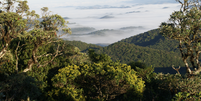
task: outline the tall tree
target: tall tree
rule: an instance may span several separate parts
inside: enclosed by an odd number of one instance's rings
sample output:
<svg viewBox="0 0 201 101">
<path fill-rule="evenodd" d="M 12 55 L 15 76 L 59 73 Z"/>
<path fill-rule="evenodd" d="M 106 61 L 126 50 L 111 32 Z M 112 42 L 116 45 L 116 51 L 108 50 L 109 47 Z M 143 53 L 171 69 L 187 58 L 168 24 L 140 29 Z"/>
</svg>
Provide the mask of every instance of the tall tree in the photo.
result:
<svg viewBox="0 0 201 101">
<path fill-rule="evenodd" d="M 200 32 L 201 24 L 201 11 L 200 0 L 186 0 L 180 1 L 182 0 L 175 0 L 178 1 L 181 5 L 181 7 L 179 11 L 176 11 L 171 14 L 168 23 L 165 22 L 160 25 L 160 28 L 161 34 L 168 38 L 178 40 L 179 42 L 179 47 L 183 61 L 185 64 L 187 73 L 192 74 L 197 74 L 201 72 L 201 67 L 199 57 L 200 57 L 201 49 L 201 44 L 200 46 L 201 38 L 201 30 Z M 190 67 L 188 60 L 190 60 L 190 62 L 194 70 L 191 70 Z"/>
<path fill-rule="evenodd" d="M 42 10 L 42 18 L 41 16 L 42 21 L 39 21 L 39 15 L 34 12 L 36 11 L 29 11 L 29 6 L 27 5 L 27 1 L 7 0 L 6 1 L 1 3 L 2 4 L 0 16 L 0 39 L 2 47 L 0 47 L 0 59 L 2 59 L 6 54 L 10 53 L 9 50 L 9 46 L 11 42 L 15 39 L 19 40 L 17 45 L 16 48 L 15 53 L 11 54 L 11 55 L 16 57 L 16 70 L 18 70 L 18 59 L 19 53 L 18 51 L 24 47 L 31 45 L 29 59 L 27 66 L 23 71 L 26 72 L 30 70 L 35 65 L 37 65 L 37 67 L 41 67 L 45 66 L 53 61 L 55 57 L 62 54 L 62 52 L 63 46 L 58 43 L 60 41 L 59 37 L 66 34 L 71 33 L 70 28 L 67 27 L 67 22 L 59 15 L 55 14 L 51 14 L 51 12 L 49 12 L 47 7 L 44 7 L 40 10 Z M 55 43 L 55 50 L 51 52 L 42 52 L 39 50 L 43 47 L 45 47 L 52 43 Z M 39 61 L 39 59 L 43 58 L 48 56 L 49 60 L 45 61 Z M 58 31 L 60 33 L 57 35 Z M 20 42 L 24 42 L 25 43 L 20 43 Z M 16 6 L 14 5 L 19 4 Z"/>
<path fill-rule="evenodd" d="M 6 0 L 5 4 L 3 1 L 1 4 L 2 6 L 0 8 L 1 9 L 0 16 L 0 38 L 2 45 L 0 48 L 0 60 L 8 52 L 8 48 L 10 43 L 12 40 L 13 39 L 19 37 L 25 31 L 27 20 L 23 20 L 22 17 L 23 17 L 25 12 L 28 8 L 28 6 L 25 6 L 23 2 L 19 2 L 19 4 L 17 8 L 16 7 L 17 12 L 14 12 L 13 4 L 17 1 L 11 0 Z M 31 16 L 35 18 L 39 18 L 37 17 L 39 16 L 33 13 L 32 14 Z"/>
</svg>

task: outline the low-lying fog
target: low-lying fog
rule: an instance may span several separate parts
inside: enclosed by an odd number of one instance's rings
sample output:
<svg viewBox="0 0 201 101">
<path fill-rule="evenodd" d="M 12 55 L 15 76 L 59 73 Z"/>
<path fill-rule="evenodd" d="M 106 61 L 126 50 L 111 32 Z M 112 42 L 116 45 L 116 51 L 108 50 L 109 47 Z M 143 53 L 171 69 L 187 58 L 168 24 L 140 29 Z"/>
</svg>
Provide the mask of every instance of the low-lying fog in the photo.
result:
<svg viewBox="0 0 201 101">
<path fill-rule="evenodd" d="M 173 1 L 163 0 L 168 2 L 163 2 L 159 0 L 153 0 L 153 3 L 148 3 L 144 2 L 140 3 L 135 3 L 135 0 L 102 0 L 102 3 L 100 0 L 84 0 L 89 2 L 86 2 L 81 5 L 83 0 L 82 1 L 78 0 L 72 1 L 68 3 L 61 0 L 64 4 L 57 4 L 53 2 L 50 2 L 50 10 L 54 13 L 58 14 L 64 17 L 69 22 L 68 26 L 72 29 L 72 35 L 62 37 L 69 40 L 79 40 L 84 42 L 97 44 L 98 43 L 104 43 L 108 44 L 113 43 L 125 38 L 145 32 L 149 30 L 154 29 L 159 27 L 160 23 L 168 20 L 170 14 L 174 11 L 179 10 L 181 4 L 177 3 L 173 3 Z M 41 6 L 45 6 L 45 4 L 41 4 Z M 31 7 L 34 9 L 33 4 Z M 155 2 L 159 1 L 159 3 Z"/>
</svg>

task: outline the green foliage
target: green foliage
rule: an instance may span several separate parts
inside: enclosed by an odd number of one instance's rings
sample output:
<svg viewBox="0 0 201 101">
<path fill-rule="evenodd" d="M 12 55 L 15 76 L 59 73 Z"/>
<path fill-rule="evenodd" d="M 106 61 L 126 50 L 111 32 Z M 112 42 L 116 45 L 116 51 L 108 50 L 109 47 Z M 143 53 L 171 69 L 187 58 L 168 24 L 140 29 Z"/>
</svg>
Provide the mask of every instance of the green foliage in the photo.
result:
<svg viewBox="0 0 201 101">
<path fill-rule="evenodd" d="M 78 64 L 86 62 L 90 62 L 88 61 L 90 60 L 88 55 L 85 53 L 80 52 L 80 49 L 76 47 L 70 45 L 66 45 L 69 47 L 65 49 L 69 50 L 70 51 L 66 54 L 68 57 L 68 59 L 69 63 L 74 64 Z"/>
<path fill-rule="evenodd" d="M 50 92 L 49 95 L 53 97 L 53 99 L 55 95 L 56 99 L 55 100 L 59 98 L 61 97 L 60 96 L 59 94 L 63 95 L 62 94 L 69 96 L 72 96 L 69 98 L 73 98 L 70 100 L 74 100 L 78 101 L 84 98 L 84 96 L 82 94 L 82 89 L 77 88 L 75 82 L 74 84 L 74 80 L 77 76 L 81 75 L 80 71 L 79 70 L 80 67 L 75 65 L 71 65 L 73 66 L 68 66 L 64 68 L 58 70 L 58 74 L 57 74 L 52 78 L 53 86 L 58 88 L 60 89 L 56 89 Z M 63 98 L 60 99 L 66 99 L 65 97 Z"/>
<path fill-rule="evenodd" d="M 185 101 L 200 101 L 201 97 L 201 92 L 197 93 L 193 95 L 189 94 L 191 93 L 183 92 L 179 92 L 177 95 L 176 93 L 174 99 L 171 100 L 174 101 L 182 101 L 180 100 Z"/>
<path fill-rule="evenodd" d="M 95 50 L 95 52 L 101 54 L 103 53 L 109 55 L 113 61 L 120 60 L 121 63 L 129 63 L 133 61 L 141 61 L 145 63 L 147 65 L 151 65 L 155 67 L 170 67 L 173 65 L 177 66 L 181 66 L 183 67 L 184 65 L 181 58 L 180 57 L 179 49 L 177 47 L 178 42 L 174 40 L 170 40 L 165 38 L 161 35 L 159 33 L 159 29 L 155 29 L 129 38 L 121 40 L 120 42 L 117 42 L 106 47 L 102 47 L 91 44 L 87 44 L 83 42 L 77 41 L 65 41 L 65 42 L 73 45 L 79 48 L 83 52 L 87 52 L 90 48 Z"/>
<path fill-rule="evenodd" d="M 65 40 L 66 45 L 67 44 L 70 44 L 77 47 L 83 52 L 88 52 L 89 49 L 95 49 L 93 50 L 102 49 L 102 48 L 103 47 L 99 46 L 92 44 L 88 44 L 84 42 L 78 41 L 69 41 Z"/>
<path fill-rule="evenodd" d="M 110 56 L 109 56 L 105 54 L 99 54 L 95 53 L 95 51 L 91 49 L 89 49 L 88 52 L 90 58 L 92 62 L 98 63 L 99 62 L 111 62 L 112 61 Z"/>
<path fill-rule="evenodd" d="M 131 66 L 131 68 L 135 69 L 136 72 L 138 76 L 142 78 L 143 81 L 145 81 L 145 89 L 143 93 L 143 98 L 140 100 L 145 101 L 153 100 L 156 101 L 161 101 L 162 98 L 164 100 L 162 101 L 167 101 L 171 100 L 171 96 L 170 89 L 173 89 L 170 87 L 174 87 L 175 86 L 171 83 L 175 81 L 173 74 L 172 76 L 168 74 L 167 75 L 161 74 L 157 74 L 153 72 L 154 70 L 154 69 L 151 65 L 151 67 L 146 66 L 144 63 L 140 62 L 132 62 L 128 64 L 132 65 Z"/>
<path fill-rule="evenodd" d="M 113 61 L 118 60 L 120 60 L 121 63 L 128 63 L 134 61 L 141 61 L 145 63 L 145 64 L 150 66 L 151 65 L 155 67 L 170 67 L 175 64 L 175 65 L 180 66 L 184 66 L 184 65 L 180 57 L 181 56 L 176 53 L 171 53 L 167 51 L 154 49 L 151 48 L 138 46 L 136 45 L 123 42 L 119 42 L 115 43 L 103 48 L 102 52 L 109 55 Z"/>
<path fill-rule="evenodd" d="M 1 6 L 0 21 L 0 47 L 0 65 L 0 77 L 1 75 L 0 84 L 0 95 L 7 97 L 2 99 L 11 100 L 45 100 L 46 91 L 53 90 L 47 87 L 51 87 L 51 83 L 48 81 L 57 73 L 50 71 L 70 64 L 77 63 L 81 63 L 87 61 L 88 56 L 79 52 L 79 49 L 74 48 L 70 51 L 76 51 L 69 56 L 67 52 L 70 50 L 66 48 L 69 47 L 63 43 L 59 38 L 63 34 L 71 33 L 70 28 L 66 27 L 67 22 L 59 15 L 50 13 L 47 7 L 42 8 L 42 15 L 41 21 L 38 20 L 39 16 L 35 11 L 29 11 L 29 6 L 27 5 L 27 1 L 6 0 L 1 2 L 2 8 Z M 57 35 L 57 31 L 61 31 L 61 35 Z M 76 60 L 72 60 L 74 56 Z M 53 62 L 54 59 L 57 63 Z M 73 61 L 68 61 L 68 59 L 71 60 Z M 61 56 L 63 54 L 66 56 Z"/>
<path fill-rule="evenodd" d="M 170 16 L 169 21 L 168 23 L 164 22 L 160 25 L 160 31 L 162 35 L 168 38 L 173 39 L 179 41 L 179 47 L 182 57 L 182 58 L 187 69 L 186 70 L 187 73 L 194 74 L 199 74 L 197 73 L 201 72 L 201 67 L 199 62 L 200 56 L 200 51 L 201 49 L 200 44 L 201 38 L 200 40 L 201 35 L 200 32 L 201 25 L 200 27 L 201 22 L 200 1 L 198 0 L 181 0 L 183 1 L 178 0 L 178 1 L 181 5 L 181 9 L 178 11 L 174 11 Z M 189 66 L 188 61 L 189 58 L 190 62 L 194 69 L 192 73 L 192 71 Z"/>
<path fill-rule="evenodd" d="M 178 41 L 174 40 L 170 40 L 164 37 L 159 33 L 161 31 L 158 29 L 153 29 L 155 30 L 151 30 L 137 35 L 121 40 L 120 42 L 124 42 L 137 45 L 139 46 L 148 47 L 155 49 L 161 50 L 165 50 L 171 52 L 169 51 L 178 52 L 179 54 L 179 49 L 177 48 L 178 46 Z"/>
<path fill-rule="evenodd" d="M 185 75 L 179 78 L 178 79 L 177 86 L 176 86 L 178 90 L 178 91 L 177 95 L 176 93 L 174 99 L 172 100 L 179 101 L 189 101 L 189 100 L 193 101 L 197 101 L 197 100 L 199 101 L 201 98 L 201 91 L 200 93 L 201 86 L 200 81 L 201 83 L 201 78 L 200 73 L 199 75 L 191 76 L 187 76 Z"/>
<path fill-rule="evenodd" d="M 51 15 L 47 7 L 42 8 L 42 16 L 41 21 L 37 20 L 39 17 L 34 11 L 30 11 L 26 1 L 6 0 L 0 14 L 0 46 L 0 75 L 0 100 L 15 100 L 19 101 L 26 100 L 37 100 L 41 101 L 45 100 L 56 101 L 60 100 L 71 101 L 100 101 L 109 100 L 132 101 L 147 101 L 151 100 L 158 101 L 167 101 L 174 100 L 179 101 L 183 100 L 187 101 L 192 100 L 201 100 L 201 94 L 200 75 L 184 76 L 176 74 L 155 74 L 152 66 L 148 67 L 147 65 L 152 65 L 156 67 L 182 66 L 181 59 L 179 56 L 177 47 L 174 45 L 179 42 L 172 40 L 168 40 L 161 36 L 158 29 L 149 31 L 139 35 L 118 42 L 104 48 L 96 45 L 73 41 L 63 41 L 59 39 L 60 35 L 56 35 L 58 31 L 63 31 L 63 34 L 71 33 L 70 28 L 66 27 L 67 22 L 59 15 L 55 14 Z M 185 34 L 190 35 L 191 39 L 192 28 L 199 27 L 197 24 L 200 20 L 199 10 L 192 7 L 184 16 L 182 12 L 175 12 L 171 15 L 171 19 L 183 18 L 188 27 L 186 27 L 181 34 L 182 37 L 186 37 Z M 166 36 L 171 38 L 175 38 L 178 36 L 172 35 L 181 30 L 178 28 L 174 28 L 171 24 L 163 23 L 162 31 L 167 31 Z M 91 34 L 102 34 L 109 31 L 115 32 L 117 30 L 102 30 Z M 16 7 L 17 11 L 12 11 L 16 6 L 8 6 L 17 3 Z M 79 29 L 86 31 L 95 29 L 90 28 L 88 29 Z M 194 46 L 200 46 L 195 42 L 191 44 Z M 111 60 L 120 60 L 121 62 L 114 62 Z M 88 51 L 88 54 L 80 52 L 80 50 L 84 52 Z M 173 28 L 172 32 L 168 30 Z M 198 34 L 195 38 L 200 37 Z M 188 43 L 189 39 L 185 42 Z M 122 63 L 128 63 L 127 65 Z"/>
<path fill-rule="evenodd" d="M 75 46 L 79 48 L 83 52 L 87 52 L 90 48 L 95 50 L 96 53 L 102 54 L 106 54 L 110 56 L 113 61 L 118 61 L 119 59 L 121 63 L 129 63 L 133 61 L 141 61 L 145 63 L 147 65 L 151 65 L 155 67 L 171 67 L 172 65 L 179 66 L 184 66 L 182 59 L 180 58 L 180 54 L 176 46 L 177 42 L 175 41 L 166 39 L 158 33 L 158 29 L 157 32 L 156 30 L 157 34 L 153 34 L 156 32 L 154 30 L 146 33 L 145 33 L 126 39 L 125 38 L 125 42 L 122 42 L 123 40 L 120 42 L 115 43 L 110 45 L 106 47 L 102 47 L 91 44 L 87 44 L 82 42 L 76 41 L 64 41 Z M 144 41 L 147 33 L 149 33 L 149 36 L 155 36 L 154 41 L 155 39 L 156 41 L 156 42 L 150 45 L 145 45 L 145 42 L 143 42 Z M 138 42 L 129 42 L 129 40 L 140 40 L 140 41 Z M 147 40 L 146 43 L 151 43 L 152 40 Z M 158 40 L 159 35 L 161 38 L 161 40 Z M 143 44 L 140 44 L 140 42 L 141 40 Z M 141 45 L 142 46 L 137 46 L 140 45 Z"/>
<path fill-rule="evenodd" d="M 36 86 L 40 85 L 40 82 L 34 81 L 36 80 L 32 77 L 28 76 L 25 74 L 15 74 L 17 75 L 12 75 L 6 78 L 5 77 L 3 81 L 0 81 L 0 91 L 1 89 L 0 96 L 0 100 L 6 100 L 4 101 L 13 100 L 19 100 L 17 101 L 23 100 L 27 100 L 29 98 L 31 100 L 36 100 L 40 97 L 42 93 L 38 87 Z"/>
<path fill-rule="evenodd" d="M 127 64 L 130 65 L 132 69 L 134 69 L 136 72 L 137 68 L 137 67 L 143 69 L 147 68 L 146 64 L 139 61 L 135 62 L 131 62 Z"/>
<path fill-rule="evenodd" d="M 84 97 L 84 95 L 87 100 L 91 99 L 109 100 L 113 99 L 120 94 L 123 94 L 132 89 L 132 94 L 135 94 L 135 97 L 142 97 L 142 93 L 144 89 L 144 81 L 141 80 L 143 79 L 138 78 L 135 71 L 131 69 L 131 67 L 124 64 L 109 62 L 111 63 L 102 62 L 98 62 L 100 63 L 92 63 L 90 64 L 86 63 L 79 65 L 81 66 L 72 65 L 59 70 L 59 73 L 53 77 L 52 81 L 55 88 L 56 87 L 66 89 L 65 95 L 66 93 L 67 95 L 71 94 L 72 98 L 76 98 L 77 100 Z M 71 89 L 73 90 L 68 90 Z M 78 96 L 80 97 L 75 97 Z"/>
<path fill-rule="evenodd" d="M 2 2 L 2 8 L 1 6 L 2 11 L 0 14 L 0 38 L 1 42 L 0 53 L 0 64 L 4 64 L 6 60 L 14 60 L 16 64 L 16 72 L 18 72 L 19 68 L 18 68 L 21 64 L 20 69 L 24 72 L 31 70 L 33 66 L 37 65 L 39 67 L 43 67 L 54 60 L 54 58 L 61 54 L 62 50 L 62 48 L 59 43 L 60 40 L 56 37 L 61 37 L 59 36 L 66 34 L 71 33 L 70 28 L 68 28 L 66 24 L 68 23 L 59 15 L 55 14 L 50 14 L 47 7 L 42 8 L 42 21 L 38 21 L 39 15 L 34 12 L 36 11 L 29 11 L 29 6 L 27 5 L 27 1 L 26 1 L 7 0 L 9 1 L 6 1 Z M 41 48 L 47 47 L 48 49 L 51 43 L 56 43 L 53 51 L 43 51 L 46 50 Z M 18 61 L 21 56 L 25 57 L 27 58 L 23 61 Z M 60 30 L 61 34 L 61 35 L 60 35 L 55 34 Z M 17 2 L 18 5 L 14 6 Z M 16 42 L 19 44 L 14 43 L 14 44 L 11 43 Z M 40 61 L 44 59 L 45 61 Z M 12 58 L 15 57 L 15 59 Z"/>
<path fill-rule="evenodd" d="M 150 99 L 156 101 L 161 101 L 162 98 L 163 100 L 164 101 L 171 101 L 169 100 L 176 101 L 196 101 L 201 99 L 200 92 L 200 86 L 201 88 L 200 81 L 200 75 L 193 76 L 181 75 L 183 76 L 176 74 L 165 74 L 161 73 L 157 74 L 152 72 L 150 67 L 148 67 L 145 69 L 138 68 L 137 72 L 140 78 L 141 76 L 144 81 L 145 81 L 145 86 L 146 84 L 145 90 L 143 94 L 143 99 L 141 100 L 145 101 L 150 100 Z"/>
<path fill-rule="evenodd" d="M 84 53 L 81 53 L 78 48 L 71 45 L 64 45 L 65 48 L 64 49 L 63 55 L 56 57 L 52 64 L 50 64 L 46 66 L 41 68 L 37 68 L 35 65 L 32 70 L 32 71 L 29 72 L 28 75 L 36 78 L 37 81 L 40 81 L 44 83 L 39 87 L 44 90 L 47 87 L 51 87 L 52 85 L 51 80 L 54 75 L 58 73 L 58 69 L 63 68 L 61 67 L 67 66 L 71 64 L 80 64 L 84 62 L 88 62 L 89 61 L 89 57 Z M 51 50 L 51 47 L 50 49 L 46 47 L 48 49 L 44 50 L 47 52 Z M 46 59 L 44 58 L 40 61 L 45 61 Z M 51 46 L 53 46 L 52 44 Z"/>
</svg>

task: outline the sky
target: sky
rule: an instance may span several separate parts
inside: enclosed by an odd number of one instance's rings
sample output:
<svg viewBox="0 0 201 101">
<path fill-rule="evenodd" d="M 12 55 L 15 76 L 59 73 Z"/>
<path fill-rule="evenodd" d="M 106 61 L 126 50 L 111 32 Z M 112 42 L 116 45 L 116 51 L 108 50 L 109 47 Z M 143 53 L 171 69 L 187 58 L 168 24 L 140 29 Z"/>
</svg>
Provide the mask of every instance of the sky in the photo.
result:
<svg viewBox="0 0 201 101">
<path fill-rule="evenodd" d="M 166 22 L 172 12 L 179 10 L 180 4 L 175 2 L 175 0 L 27 0 L 31 10 L 35 10 L 40 15 L 40 8 L 45 7 L 49 7 L 49 10 L 53 12 L 54 14 L 58 14 L 69 19 L 65 19 L 71 23 L 67 25 L 71 28 L 82 28 L 86 27 L 95 29 L 95 31 L 106 29 L 112 29 L 116 31 L 104 32 L 104 35 L 100 35 L 88 34 L 86 33 L 90 33 L 93 31 L 74 33 L 73 31 L 72 34 L 67 36 L 63 36 L 62 38 L 70 40 L 75 40 L 82 41 L 88 43 L 95 43 L 93 44 L 101 43 L 110 44 L 135 35 L 148 31 L 152 29 L 158 28 L 161 22 Z M 121 33 L 116 33 L 118 31 Z"/>
</svg>

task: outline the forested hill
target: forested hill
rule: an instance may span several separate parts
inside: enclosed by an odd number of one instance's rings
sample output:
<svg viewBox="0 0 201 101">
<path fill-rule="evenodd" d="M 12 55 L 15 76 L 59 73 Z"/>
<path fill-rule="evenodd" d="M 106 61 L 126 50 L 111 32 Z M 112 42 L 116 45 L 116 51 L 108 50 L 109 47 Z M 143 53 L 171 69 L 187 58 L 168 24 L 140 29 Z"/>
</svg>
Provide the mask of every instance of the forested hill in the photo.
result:
<svg viewBox="0 0 201 101">
<path fill-rule="evenodd" d="M 66 44 L 70 44 L 75 46 L 79 48 L 82 52 L 87 52 L 89 48 L 90 49 L 99 50 L 100 48 L 100 51 L 103 47 L 93 44 L 88 44 L 84 42 L 78 41 L 69 41 L 65 40 Z"/>
<path fill-rule="evenodd" d="M 113 60 L 119 60 L 123 63 L 128 63 L 134 61 L 139 61 L 143 62 L 147 65 L 149 66 L 151 65 L 155 67 L 171 67 L 173 65 L 178 66 L 183 64 L 183 62 L 180 57 L 178 53 L 166 51 L 162 50 L 154 49 L 148 47 L 136 46 L 138 45 L 122 42 L 117 42 L 119 43 L 115 43 L 107 47 L 104 47 L 102 51 L 102 52 L 107 54 L 112 57 Z"/>
<path fill-rule="evenodd" d="M 143 62 L 147 65 L 149 66 L 151 65 L 155 67 L 171 67 L 172 65 L 179 66 L 184 66 L 178 48 L 178 42 L 173 40 L 167 39 L 160 35 L 158 29 L 156 29 L 134 36 L 128 38 L 112 44 L 106 47 L 101 47 L 93 44 L 89 44 L 79 41 L 67 41 L 65 42 L 73 45 L 79 48 L 83 52 L 87 52 L 87 50 L 91 48 L 92 49 L 96 50 L 97 53 L 104 53 L 110 56 L 114 61 L 116 60 L 120 60 L 120 62 L 125 63 L 127 63 L 135 61 L 139 61 Z"/>
<path fill-rule="evenodd" d="M 179 43 L 177 42 L 179 41 L 168 39 L 159 34 L 159 29 L 153 29 L 155 30 L 151 30 L 147 32 L 142 33 L 138 35 L 134 36 L 121 40 L 121 42 L 124 42 L 133 44 L 145 47 L 148 47 L 156 49 L 170 51 L 179 52 L 179 49 L 177 48 Z"/>
</svg>

